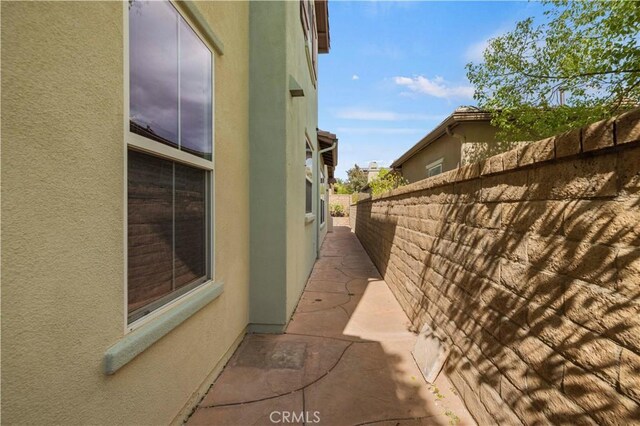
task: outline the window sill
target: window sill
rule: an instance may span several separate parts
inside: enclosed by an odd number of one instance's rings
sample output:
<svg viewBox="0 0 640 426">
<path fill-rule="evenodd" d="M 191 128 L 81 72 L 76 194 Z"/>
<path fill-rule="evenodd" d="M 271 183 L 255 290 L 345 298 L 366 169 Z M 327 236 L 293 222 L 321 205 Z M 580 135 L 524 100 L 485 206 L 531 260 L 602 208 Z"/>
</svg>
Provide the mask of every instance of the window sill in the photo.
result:
<svg viewBox="0 0 640 426">
<path fill-rule="evenodd" d="M 306 213 L 305 216 L 305 224 L 308 224 L 314 221 L 315 221 L 315 214 L 311 213 Z"/>
<path fill-rule="evenodd" d="M 225 285 L 221 282 L 210 282 L 204 284 L 181 303 L 168 310 L 153 320 L 128 334 L 106 351 L 103 358 L 103 365 L 105 374 L 110 375 L 114 373 L 186 320 L 222 294 Z"/>
<path fill-rule="evenodd" d="M 325 228 L 326 226 L 326 220 L 325 222 L 320 224 L 320 228 L 321 230 Z"/>
</svg>

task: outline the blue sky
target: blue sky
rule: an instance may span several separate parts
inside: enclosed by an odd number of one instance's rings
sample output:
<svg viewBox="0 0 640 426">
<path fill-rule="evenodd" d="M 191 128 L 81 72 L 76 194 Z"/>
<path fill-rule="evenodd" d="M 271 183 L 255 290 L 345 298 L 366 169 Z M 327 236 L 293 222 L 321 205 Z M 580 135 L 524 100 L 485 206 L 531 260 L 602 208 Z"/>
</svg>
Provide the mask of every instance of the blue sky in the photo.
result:
<svg viewBox="0 0 640 426">
<path fill-rule="evenodd" d="M 319 55 L 319 127 L 337 134 L 339 141 L 339 164 L 336 171 L 337 177 L 346 178 L 346 170 L 357 164 L 365 167 L 371 160 L 387 166 L 461 105 L 474 105 L 473 90 L 466 77 L 465 63 L 480 60 L 488 39 L 512 29 L 516 22 L 530 16 L 541 16 L 542 4 L 534 2 L 353 2 L 329 1 L 331 48 L 330 54 Z"/>
</svg>

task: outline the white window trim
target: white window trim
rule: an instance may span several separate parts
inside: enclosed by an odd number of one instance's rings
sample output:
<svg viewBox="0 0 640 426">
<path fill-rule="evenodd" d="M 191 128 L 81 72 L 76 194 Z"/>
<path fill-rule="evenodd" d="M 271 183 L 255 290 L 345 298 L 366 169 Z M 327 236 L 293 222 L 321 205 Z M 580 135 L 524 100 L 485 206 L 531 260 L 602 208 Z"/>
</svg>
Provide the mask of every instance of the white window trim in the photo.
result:
<svg viewBox="0 0 640 426">
<path fill-rule="evenodd" d="M 305 212 L 306 224 L 315 219 L 314 209 L 315 187 L 315 183 L 314 181 L 316 177 L 315 168 L 316 153 L 313 144 L 312 144 L 308 135 L 305 130 L 305 177 L 306 181 L 311 183 L 311 211 L 309 212 L 306 211 L 306 186 L 305 189 Z M 306 172 L 306 152 L 307 146 L 311 149 L 312 175 L 310 178 Z M 309 215 L 313 215 L 312 219 Z"/>
<path fill-rule="evenodd" d="M 326 179 L 327 174 L 328 170 L 326 165 L 320 163 L 319 166 L 320 171 L 319 178 L 319 205 L 318 207 L 320 219 L 320 228 L 322 229 L 326 222 L 328 210 L 327 205 L 328 195 Z M 324 191 L 322 190 L 324 187 Z"/>
<path fill-rule="evenodd" d="M 210 161 L 170 146 L 145 138 L 130 131 L 130 74 L 129 51 L 129 2 L 123 2 L 124 76 L 123 82 L 124 86 L 124 114 L 123 118 L 124 130 L 124 154 L 123 159 L 124 181 L 123 196 L 124 216 L 123 225 L 124 265 L 124 287 L 123 314 L 124 334 L 126 335 L 153 321 L 158 320 L 184 303 L 195 297 L 215 281 L 215 172 L 214 168 L 215 158 L 215 59 L 216 53 L 222 54 L 222 44 L 217 37 L 212 41 L 209 34 L 201 32 L 201 28 L 210 29 L 206 22 L 198 22 L 194 20 L 203 20 L 202 15 L 193 13 L 193 5 L 180 1 L 168 0 L 175 8 L 180 15 L 211 52 L 211 109 L 212 113 L 211 126 L 212 149 Z M 207 207 L 208 215 L 208 235 L 209 239 L 207 249 L 208 257 L 207 261 L 209 277 L 201 284 L 161 306 L 143 317 L 128 324 L 128 162 L 128 149 L 132 149 L 208 171 L 210 175 Z"/>
<path fill-rule="evenodd" d="M 317 73 L 313 63 L 313 43 L 312 38 L 315 37 L 316 41 L 316 48 L 318 44 L 317 27 L 315 23 L 312 19 L 315 21 L 315 1 L 309 1 L 309 4 L 313 10 L 309 10 L 311 15 L 307 15 L 308 25 L 309 23 L 308 34 L 305 28 L 302 28 L 307 62 L 312 83 L 316 88 L 317 82 Z M 316 62 L 316 67 L 319 65 Z M 308 0 L 301 0 L 304 1 Z"/>
<path fill-rule="evenodd" d="M 440 173 L 442 173 L 442 166 L 444 158 L 445 157 L 442 157 L 437 160 L 429 164 L 427 164 L 425 168 L 427 173 L 427 177 L 430 177 L 429 174 L 430 171 L 435 168 L 439 166 L 440 166 L 441 169 Z"/>
</svg>

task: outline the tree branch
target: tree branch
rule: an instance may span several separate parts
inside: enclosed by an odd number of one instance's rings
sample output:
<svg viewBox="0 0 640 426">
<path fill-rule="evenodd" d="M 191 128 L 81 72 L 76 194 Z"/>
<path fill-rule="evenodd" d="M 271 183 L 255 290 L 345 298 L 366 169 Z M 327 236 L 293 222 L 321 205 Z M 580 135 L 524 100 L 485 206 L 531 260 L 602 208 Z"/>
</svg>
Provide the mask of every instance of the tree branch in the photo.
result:
<svg viewBox="0 0 640 426">
<path fill-rule="evenodd" d="M 550 79 L 557 80 L 565 80 L 583 77 L 616 74 L 625 74 L 640 73 L 640 69 L 633 69 L 629 70 L 613 70 L 597 72 L 592 72 L 580 73 L 572 75 L 563 76 L 559 75 L 558 76 L 539 74 L 535 74 L 526 72 L 522 70 L 518 70 L 512 73 L 500 74 L 497 76 L 510 76 L 520 74 L 530 78 Z"/>
</svg>

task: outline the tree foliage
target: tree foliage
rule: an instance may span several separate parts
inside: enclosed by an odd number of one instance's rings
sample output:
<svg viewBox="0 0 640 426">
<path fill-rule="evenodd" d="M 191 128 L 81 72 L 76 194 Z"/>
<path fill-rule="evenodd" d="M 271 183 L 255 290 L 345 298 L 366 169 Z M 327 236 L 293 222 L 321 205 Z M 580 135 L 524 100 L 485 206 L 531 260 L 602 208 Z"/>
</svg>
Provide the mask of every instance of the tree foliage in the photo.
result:
<svg viewBox="0 0 640 426">
<path fill-rule="evenodd" d="M 394 171 L 390 171 L 389 169 L 382 168 L 378 175 L 378 176 L 369 183 L 373 195 L 378 195 L 389 191 L 399 187 L 407 184 L 407 181 L 401 175 Z"/>
<path fill-rule="evenodd" d="M 335 183 L 334 184 L 334 192 L 337 194 L 350 194 L 352 193 L 348 187 L 348 182 L 342 179 L 338 178 L 337 178 Z"/>
<path fill-rule="evenodd" d="M 358 166 L 354 164 L 354 167 L 346 171 L 348 178 L 346 184 L 347 189 L 351 193 L 355 193 L 360 192 L 363 187 L 368 183 L 368 178 L 366 173 Z"/>
<path fill-rule="evenodd" d="M 636 105 L 640 97 L 640 4 L 633 1 L 547 1 L 544 22 L 536 24 L 531 17 L 518 23 L 513 31 L 490 40 L 482 63 L 466 65 L 468 78 L 476 88 L 475 97 L 480 107 L 494 112 L 493 124 L 499 128 L 499 137 L 504 140 L 536 140 L 615 115 Z M 560 100 L 564 94 L 565 101 L 562 106 Z"/>
</svg>

